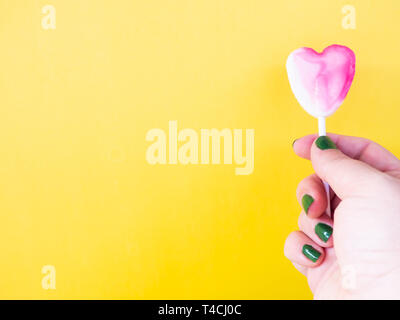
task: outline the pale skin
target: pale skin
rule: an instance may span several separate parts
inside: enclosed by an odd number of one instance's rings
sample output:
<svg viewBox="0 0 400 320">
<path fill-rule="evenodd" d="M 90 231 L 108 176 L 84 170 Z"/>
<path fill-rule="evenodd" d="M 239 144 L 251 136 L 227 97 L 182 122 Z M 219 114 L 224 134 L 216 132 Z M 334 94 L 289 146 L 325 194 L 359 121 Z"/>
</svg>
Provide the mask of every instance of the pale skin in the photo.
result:
<svg viewBox="0 0 400 320">
<path fill-rule="evenodd" d="M 309 207 L 306 215 L 303 208 L 299 218 L 299 231 L 291 232 L 286 241 L 284 251 L 286 257 L 293 263 L 297 270 L 306 276 L 315 299 L 400 299 L 400 160 L 383 147 L 367 139 L 329 134 L 330 139 L 336 144 L 337 149 L 320 150 L 315 143 L 316 135 L 309 135 L 295 141 L 293 148 L 295 153 L 300 157 L 311 160 L 315 173 L 300 182 L 297 189 L 297 199 L 301 205 L 304 194 L 310 195 L 314 200 Z M 315 225 L 321 222 L 332 227 L 333 233 L 325 243 L 315 233 Z M 328 182 L 330 186 L 333 219 L 326 215 L 327 198 L 321 179 Z M 309 244 L 321 254 L 315 263 L 302 252 L 303 246 Z"/>
</svg>

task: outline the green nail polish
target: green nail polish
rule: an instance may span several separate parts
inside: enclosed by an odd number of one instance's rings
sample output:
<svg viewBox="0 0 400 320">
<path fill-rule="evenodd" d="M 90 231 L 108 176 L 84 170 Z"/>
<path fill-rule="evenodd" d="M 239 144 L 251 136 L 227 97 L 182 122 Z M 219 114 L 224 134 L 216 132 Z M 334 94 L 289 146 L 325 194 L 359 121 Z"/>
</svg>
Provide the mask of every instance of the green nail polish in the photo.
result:
<svg viewBox="0 0 400 320">
<path fill-rule="evenodd" d="M 315 232 L 320 239 L 324 242 L 326 243 L 329 239 L 331 236 L 333 231 L 332 227 L 326 224 L 322 223 L 318 223 L 315 227 Z"/>
<path fill-rule="evenodd" d="M 320 136 L 315 142 L 316 146 L 320 149 L 322 150 L 331 149 L 337 149 L 336 145 L 335 144 L 329 137 L 325 136 Z"/>
<path fill-rule="evenodd" d="M 292 143 L 292 149 L 295 143 L 298 139 L 295 139 Z"/>
<path fill-rule="evenodd" d="M 321 255 L 321 253 L 319 252 L 310 245 L 304 245 L 302 249 L 302 253 L 310 260 L 315 263 L 319 258 Z"/>
<path fill-rule="evenodd" d="M 313 197 L 307 194 L 305 194 L 302 198 L 302 205 L 304 210 L 307 215 L 308 213 L 309 208 L 314 201 Z"/>
</svg>

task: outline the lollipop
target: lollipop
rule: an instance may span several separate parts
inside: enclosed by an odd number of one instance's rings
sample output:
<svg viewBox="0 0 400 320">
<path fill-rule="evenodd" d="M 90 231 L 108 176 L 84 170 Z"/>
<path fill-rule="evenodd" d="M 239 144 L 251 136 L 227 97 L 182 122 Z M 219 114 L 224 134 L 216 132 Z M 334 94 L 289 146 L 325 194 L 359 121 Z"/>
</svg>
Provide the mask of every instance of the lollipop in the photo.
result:
<svg viewBox="0 0 400 320">
<path fill-rule="evenodd" d="M 318 119 L 319 136 L 326 135 L 326 123 L 325 118 L 333 114 L 343 102 L 349 90 L 353 80 L 355 72 L 355 55 L 353 51 L 345 46 L 335 45 L 331 45 L 319 53 L 310 48 L 301 48 L 294 51 L 289 55 L 286 65 L 290 86 L 296 98 L 305 111 Z M 329 188 L 328 184 L 324 182 L 329 201 Z M 327 212 L 330 216 L 330 209 L 328 204 Z"/>
</svg>

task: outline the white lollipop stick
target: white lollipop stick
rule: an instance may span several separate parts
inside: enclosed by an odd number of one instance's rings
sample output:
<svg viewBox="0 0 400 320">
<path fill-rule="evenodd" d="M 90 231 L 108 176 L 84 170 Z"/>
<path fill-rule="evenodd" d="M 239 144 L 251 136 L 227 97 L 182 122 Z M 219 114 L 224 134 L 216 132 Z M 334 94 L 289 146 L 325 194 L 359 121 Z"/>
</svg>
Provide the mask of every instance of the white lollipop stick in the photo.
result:
<svg viewBox="0 0 400 320">
<path fill-rule="evenodd" d="M 319 136 L 326 136 L 326 124 L 325 117 L 318 117 L 318 126 Z M 326 213 L 330 218 L 331 216 L 330 195 L 330 188 L 328 183 L 324 181 L 323 182 L 327 197 L 327 206 Z"/>
</svg>

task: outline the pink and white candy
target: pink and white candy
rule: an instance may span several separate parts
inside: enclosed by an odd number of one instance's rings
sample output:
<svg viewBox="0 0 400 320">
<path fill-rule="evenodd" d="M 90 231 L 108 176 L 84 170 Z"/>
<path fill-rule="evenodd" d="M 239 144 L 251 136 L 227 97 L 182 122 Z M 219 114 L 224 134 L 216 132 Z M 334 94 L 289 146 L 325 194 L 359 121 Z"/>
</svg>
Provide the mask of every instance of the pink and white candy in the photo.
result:
<svg viewBox="0 0 400 320">
<path fill-rule="evenodd" d="M 326 117 L 334 113 L 344 100 L 349 90 L 353 80 L 355 72 L 355 55 L 353 51 L 345 46 L 337 45 L 331 45 L 319 53 L 310 48 L 301 48 L 294 51 L 288 56 L 286 67 L 291 88 L 296 98 L 302 107 L 311 115 L 318 118 Z"/>
</svg>

